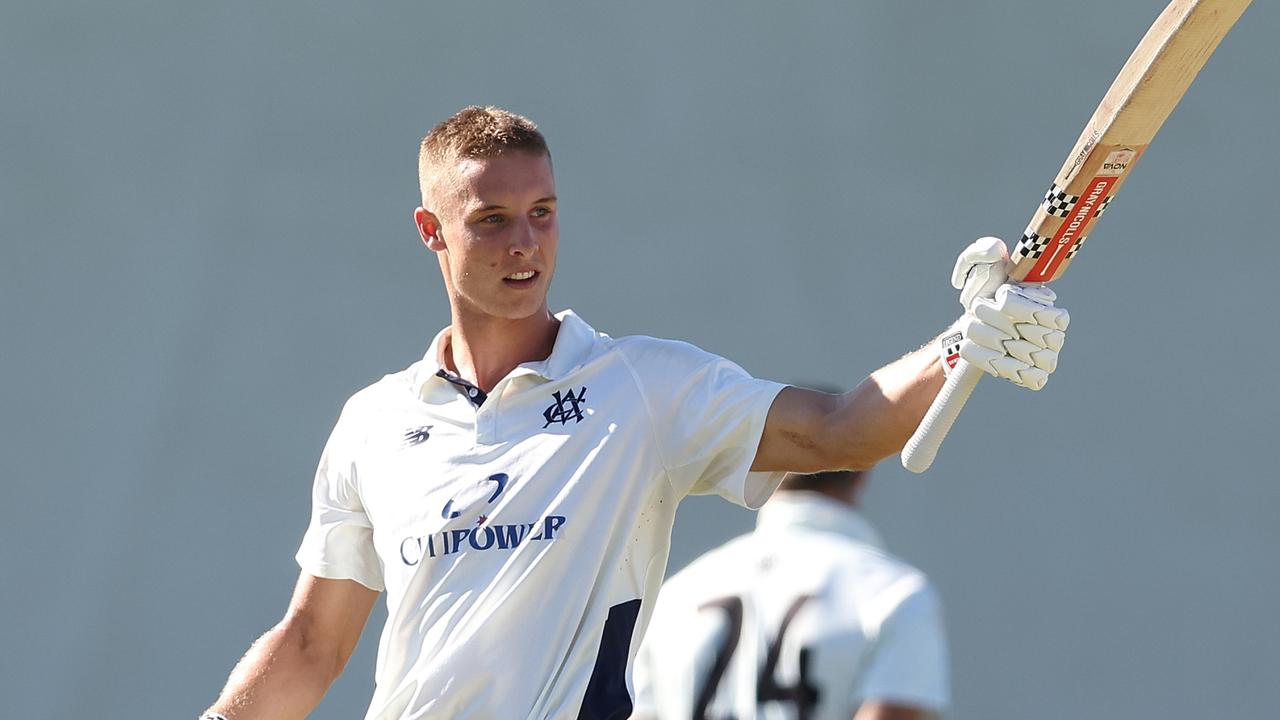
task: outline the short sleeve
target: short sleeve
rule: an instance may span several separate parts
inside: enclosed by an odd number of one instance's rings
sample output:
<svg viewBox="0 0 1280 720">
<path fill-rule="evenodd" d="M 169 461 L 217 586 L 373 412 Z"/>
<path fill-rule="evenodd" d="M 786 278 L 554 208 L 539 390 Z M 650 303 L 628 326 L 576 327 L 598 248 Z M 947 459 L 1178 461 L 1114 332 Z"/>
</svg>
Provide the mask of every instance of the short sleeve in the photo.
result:
<svg viewBox="0 0 1280 720">
<path fill-rule="evenodd" d="M 663 462 L 677 491 L 683 494 L 718 494 L 738 504 L 754 509 L 763 504 L 781 480 L 783 473 L 750 473 L 771 404 L 785 385 L 752 377 L 738 365 L 686 343 L 648 338 L 632 338 L 634 342 L 623 349 L 638 379 L 653 424 Z"/>
<path fill-rule="evenodd" d="M 931 586 L 925 583 L 905 598 L 881 624 L 870 659 L 857 689 L 855 700 L 858 704 L 869 700 L 891 701 L 939 711 L 949 705 L 949 662 L 940 603 Z"/>
<path fill-rule="evenodd" d="M 372 525 L 361 502 L 357 481 L 357 466 L 354 448 L 357 444 L 350 435 L 349 408 L 339 420 L 322 454 L 313 485 L 311 519 L 295 559 L 302 570 L 317 577 L 336 579 L 350 579 L 378 592 L 384 589 L 382 569 L 374 548 Z"/>
</svg>

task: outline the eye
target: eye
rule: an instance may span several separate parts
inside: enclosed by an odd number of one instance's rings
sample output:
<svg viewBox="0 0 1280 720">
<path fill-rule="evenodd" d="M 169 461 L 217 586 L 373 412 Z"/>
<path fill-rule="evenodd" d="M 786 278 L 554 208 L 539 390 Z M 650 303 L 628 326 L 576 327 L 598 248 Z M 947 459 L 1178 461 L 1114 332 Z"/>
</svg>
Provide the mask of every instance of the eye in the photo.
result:
<svg viewBox="0 0 1280 720">
<path fill-rule="evenodd" d="M 494 214 L 483 217 L 480 222 L 487 224 L 498 224 L 503 223 L 505 219 L 502 215 L 498 214 Z"/>
<path fill-rule="evenodd" d="M 549 216 L 552 212 L 550 208 L 544 207 L 539 207 L 534 209 L 532 213 L 534 217 L 540 217 L 538 218 Z"/>
</svg>

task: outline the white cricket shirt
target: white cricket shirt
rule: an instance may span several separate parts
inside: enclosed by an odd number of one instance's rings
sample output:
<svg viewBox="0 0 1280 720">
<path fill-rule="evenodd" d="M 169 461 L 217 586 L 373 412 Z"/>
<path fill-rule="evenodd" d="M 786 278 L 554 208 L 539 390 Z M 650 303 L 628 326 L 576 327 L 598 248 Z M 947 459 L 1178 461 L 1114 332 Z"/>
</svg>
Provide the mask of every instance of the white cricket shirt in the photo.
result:
<svg viewBox="0 0 1280 720">
<path fill-rule="evenodd" d="M 630 668 L 651 609 L 641 599 L 655 597 L 664 574 L 676 505 L 687 494 L 717 493 L 748 508 L 761 505 L 781 479 L 781 474 L 749 474 L 769 408 L 782 385 L 752 378 L 737 365 L 685 343 L 643 337 L 609 338 L 566 310 L 550 357 L 518 367 L 487 395 L 441 369 L 442 331 L 421 361 L 360 391 L 348 401 L 324 451 L 314 483 L 312 518 L 296 558 L 304 571 L 323 578 L 348 578 L 387 593 L 388 619 L 381 636 L 369 720 L 433 718 L 520 719 L 627 718 L 632 710 Z"/>
<path fill-rule="evenodd" d="M 941 710 L 949 701 L 948 658 L 938 598 L 923 573 L 887 554 L 873 528 L 853 508 L 816 493 L 791 491 L 777 493 L 760 512 L 757 529 L 705 554 L 666 581 L 635 665 L 636 718 L 752 720 L 850 720 L 864 701 L 877 700 Z"/>
</svg>

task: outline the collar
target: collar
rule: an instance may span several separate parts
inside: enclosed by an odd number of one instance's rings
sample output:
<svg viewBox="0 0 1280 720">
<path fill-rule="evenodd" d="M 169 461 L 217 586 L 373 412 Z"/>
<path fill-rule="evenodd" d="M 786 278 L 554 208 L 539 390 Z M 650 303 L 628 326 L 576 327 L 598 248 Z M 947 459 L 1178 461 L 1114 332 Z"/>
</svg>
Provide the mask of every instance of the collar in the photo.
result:
<svg viewBox="0 0 1280 720">
<path fill-rule="evenodd" d="M 827 497 L 819 493 L 792 490 L 776 492 L 759 512 L 757 522 L 757 532 L 772 532 L 782 529 L 799 528 L 839 534 L 877 549 L 884 550 L 884 543 L 872 525 L 856 510 L 844 503 Z"/>
<path fill-rule="evenodd" d="M 520 364 L 508 377 L 524 375 L 535 375 L 550 381 L 561 379 L 586 362 L 599 338 L 604 337 L 569 308 L 554 315 L 560 324 L 552 352 L 546 359 Z M 442 370 L 448 372 L 443 362 L 442 351 L 451 326 L 447 326 L 437 333 L 419 364 L 415 374 L 415 386 L 421 388 Z"/>
</svg>

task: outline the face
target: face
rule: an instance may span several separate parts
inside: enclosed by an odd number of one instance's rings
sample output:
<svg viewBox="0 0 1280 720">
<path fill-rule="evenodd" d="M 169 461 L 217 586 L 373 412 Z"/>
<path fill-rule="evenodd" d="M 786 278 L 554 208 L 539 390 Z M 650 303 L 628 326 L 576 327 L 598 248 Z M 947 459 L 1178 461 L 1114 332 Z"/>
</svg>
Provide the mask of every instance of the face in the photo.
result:
<svg viewBox="0 0 1280 720">
<path fill-rule="evenodd" d="M 494 158 L 464 160 L 439 178 L 426 201 L 435 207 L 418 209 L 414 215 L 425 245 L 437 253 L 455 314 L 517 320 L 547 312 L 547 293 L 554 270 L 558 240 L 555 187 L 550 159 L 545 155 L 517 152 Z"/>
</svg>

